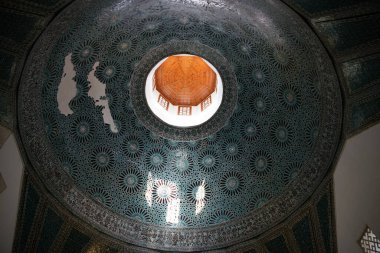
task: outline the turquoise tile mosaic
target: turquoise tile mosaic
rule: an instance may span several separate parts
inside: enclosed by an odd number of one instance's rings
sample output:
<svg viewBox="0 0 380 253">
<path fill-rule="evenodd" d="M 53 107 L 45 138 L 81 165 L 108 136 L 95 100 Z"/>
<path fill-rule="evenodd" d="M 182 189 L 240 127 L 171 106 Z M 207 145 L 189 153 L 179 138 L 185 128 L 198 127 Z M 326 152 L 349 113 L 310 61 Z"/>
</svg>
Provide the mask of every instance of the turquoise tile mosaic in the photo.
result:
<svg viewBox="0 0 380 253">
<path fill-rule="evenodd" d="M 6 126 L 11 126 L 13 120 L 13 116 L 11 111 L 12 99 L 11 95 L 9 91 L 8 92 L 5 86 L 4 88 L 0 86 L 0 118 L 1 124 L 5 125 Z"/>
<path fill-rule="evenodd" d="M 33 222 L 37 211 L 38 205 L 40 198 L 39 194 L 37 192 L 31 184 L 29 184 L 26 190 L 24 211 L 23 209 L 22 214 L 22 233 L 20 236 L 20 244 L 18 247 L 20 252 L 24 251 L 28 241 L 28 238 L 32 229 Z"/>
<path fill-rule="evenodd" d="M 6 38 L 11 40 L 17 43 L 22 43 L 28 38 L 29 32 L 33 31 L 34 25 L 39 19 L 35 16 L 31 15 L 27 15 L 20 13 L 0 8 L 0 15 L 2 18 L 2 24 L 0 28 L 0 37 Z"/>
<path fill-rule="evenodd" d="M 307 215 L 297 223 L 296 223 L 292 229 L 293 231 L 294 236 L 297 242 L 300 252 L 305 253 L 309 253 L 316 252 L 313 246 L 312 234 L 310 224 L 310 219 Z"/>
<path fill-rule="evenodd" d="M 323 22 L 319 23 L 318 26 L 325 34 L 329 44 L 337 51 L 341 51 L 351 49 L 358 47 L 367 43 L 374 43 L 380 39 L 380 14 L 375 14 L 366 16 Z"/>
<path fill-rule="evenodd" d="M 377 97 L 375 93 L 375 97 L 369 98 L 365 101 L 361 103 L 354 104 L 352 107 L 351 116 L 351 131 L 355 131 L 364 127 L 365 127 L 365 125 L 369 123 L 373 123 L 374 121 L 378 120 L 379 116 L 380 108 L 380 94 L 377 95 Z"/>
<path fill-rule="evenodd" d="M 282 236 L 279 236 L 266 243 L 266 245 L 268 252 L 273 253 L 288 253 L 290 252 L 286 244 L 284 236 L 280 235 Z"/>
<path fill-rule="evenodd" d="M 28 1 L 26 2 L 30 2 L 34 4 L 38 4 L 44 6 L 50 7 L 56 5 L 57 3 L 57 1 L 55 0 L 35 0 L 31 1 Z"/>
<path fill-rule="evenodd" d="M 317 205 L 317 213 L 320 224 L 320 229 L 322 237 L 323 237 L 324 245 L 325 252 L 333 252 L 332 245 L 332 239 L 333 235 L 331 230 L 331 215 L 332 215 L 329 211 L 329 205 L 330 205 L 329 201 L 329 197 L 326 193 L 321 199 Z"/>
<path fill-rule="evenodd" d="M 124 241 L 159 249 L 203 250 L 226 246 L 237 241 L 243 241 L 263 232 L 288 216 L 312 194 L 329 169 L 339 143 L 342 114 L 340 91 L 334 69 L 324 49 L 310 29 L 292 12 L 280 3 L 271 5 L 263 1 L 249 3 L 237 1 L 234 7 L 220 8 L 224 2 L 203 5 L 194 1 L 183 3 L 160 1 L 105 1 L 97 2 L 77 1 L 54 20 L 34 46 L 27 62 L 20 86 L 19 100 L 20 132 L 28 155 L 36 166 L 36 171 L 47 187 L 70 211 L 80 216 L 98 230 Z M 169 126 L 161 122 L 148 110 L 143 110 L 146 103 L 141 89 L 150 67 L 166 56 L 177 53 L 189 53 L 201 56 L 211 62 L 220 73 L 225 86 L 221 108 L 209 122 L 193 128 L 182 129 Z M 65 85 L 72 85 L 72 95 L 63 106 L 60 98 L 63 79 Z M 91 95 L 96 81 L 105 93 L 96 99 Z M 107 109 L 117 131 L 113 131 L 103 117 Z"/>
<path fill-rule="evenodd" d="M 343 73 L 347 81 L 349 89 L 352 93 L 376 85 L 380 83 L 380 54 L 376 54 L 370 56 L 357 59 L 343 63 L 342 66 Z"/>
<path fill-rule="evenodd" d="M 249 251 L 244 251 L 244 253 L 256 253 L 256 251 L 254 250 L 247 250 Z"/>
<path fill-rule="evenodd" d="M 4 81 L 8 84 L 11 77 L 13 67 L 15 59 L 16 58 L 12 55 L 8 53 L 0 51 L 0 79 Z"/>
<path fill-rule="evenodd" d="M 44 219 L 44 223 L 42 228 L 40 240 L 38 241 L 37 252 L 49 252 L 54 241 L 63 223 L 63 219 L 56 214 L 53 210 L 49 209 L 48 209 L 46 213 L 46 215 Z"/>
<path fill-rule="evenodd" d="M 325 0 L 314 1 L 308 0 L 293 0 L 294 2 L 303 8 L 310 13 L 314 13 L 326 11 L 332 11 L 335 9 L 342 8 L 346 8 L 358 4 L 358 0 L 333 0 L 335 1 Z"/>
<path fill-rule="evenodd" d="M 85 247 L 89 242 L 89 237 L 86 235 L 75 229 L 73 229 L 70 233 L 68 238 L 62 250 L 63 253 L 78 253 L 83 252 L 83 251 Z"/>
</svg>

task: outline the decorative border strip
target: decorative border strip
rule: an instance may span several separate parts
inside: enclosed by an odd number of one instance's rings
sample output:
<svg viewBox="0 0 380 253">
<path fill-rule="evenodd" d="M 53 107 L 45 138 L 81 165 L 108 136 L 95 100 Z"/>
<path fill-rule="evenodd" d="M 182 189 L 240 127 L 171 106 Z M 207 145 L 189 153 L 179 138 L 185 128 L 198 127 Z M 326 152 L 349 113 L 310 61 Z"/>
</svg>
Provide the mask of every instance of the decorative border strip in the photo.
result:
<svg viewBox="0 0 380 253">
<path fill-rule="evenodd" d="M 200 43 L 187 41 L 171 41 L 147 52 L 135 70 L 132 77 L 131 82 L 130 93 L 136 116 L 146 128 L 165 138 L 183 141 L 189 141 L 204 138 L 220 130 L 228 121 L 234 111 L 237 101 L 237 81 L 233 71 L 227 61 L 218 51 Z M 209 120 L 202 124 L 194 127 L 180 128 L 173 126 L 167 124 L 155 116 L 148 106 L 145 95 L 145 85 L 147 77 L 151 69 L 161 60 L 173 54 L 190 54 L 199 56 L 207 60 L 217 69 L 221 76 L 223 84 L 223 95 L 222 102 L 217 112 Z"/>
<path fill-rule="evenodd" d="M 93 227 L 123 241 L 146 247 L 159 249 L 192 251 L 219 248 L 238 243 L 259 235 L 288 217 L 289 213 L 303 204 L 321 182 L 335 157 L 335 152 L 340 141 L 340 135 L 342 123 L 342 107 L 340 90 L 337 84 L 336 75 L 327 55 L 317 39 L 297 16 L 292 16 L 284 6 L 279 4 L 277 10 L 288 18 L 290 22 L 298 27 L 300 33 L 311 37 L 309 46 L 316 49 L 313 56 L 316 60 L 321 74 L 320 82 L 323 86 L 322 95 L 324 108 L 321 116 L 320 137 L 316 144 L 312 159 L 306 164 L 299 180 L 291 184 L 284 192 L 283 196 L 275 199 L 263 207 L 243 217 L 218 225 L 212 226 L 202 229 L 178 229 L 148 225 L 120 216 L 109 210 L 102 207 L 77 188 L 66 173 L 58 168 L 59 162 L 52 152 L 49 142 L 44 134 L 44 130 L 41 126 L 42 118 L 37 112 L 41 111 L 41 106 L 39 102 L 41 98 L 40 76 L 39 71 L 44 68 L 44 62 L 40 59 L 45 59 L 49 55 L 56 38 L 55 34 L 63 29 L 68 25 L 75 14 L 73 5 L 61 13 L 36 44 L 27 62 L 20 89 L 19 106 L 20 132 L 29 158 L 33 165 L 33 172 L 39 175 L 49 190 L 56 198 L 61 199 L 65 206 L 78 217 L 91 223 Z M 82 10 L 89 7 L 90 2 L 78 1 L 75 9 Z"/>
</svg>

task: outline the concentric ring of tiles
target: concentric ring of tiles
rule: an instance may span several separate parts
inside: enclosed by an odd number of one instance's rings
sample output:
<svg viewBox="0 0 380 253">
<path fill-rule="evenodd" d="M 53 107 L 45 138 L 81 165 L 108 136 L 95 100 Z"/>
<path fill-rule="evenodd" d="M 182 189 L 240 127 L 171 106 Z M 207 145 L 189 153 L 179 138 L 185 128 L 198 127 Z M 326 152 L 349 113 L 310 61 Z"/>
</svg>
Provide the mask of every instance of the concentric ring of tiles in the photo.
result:
<svg viewBox="0 0 380 253">
<path fill-rule="evenodd" d="M 215 133 L 221 129 L 230 118 L 236 105 L 237 95 L 237 87 L 236 78 L 227 61 L 217 50 L 204 45 L 196 41 L 180 40 L 173 39 L 169 42 L 156 47 L 148 51 L 135 69 L 131 81 L 130 95 L 136 116 L 146 128 L 163 137 L 171 140 L 184 141 L 197 141 Z M 222 102 L 216 113 L 207 121 L 198 126 L 182 128 L 177 127 L 167 124 L 157 117 L 150 109 L 146 100 L 145 91 L 145 85 L 147 77 L 151 69 L 161 60 L 171 55 L 177 54 L 189 54 L 199 56 L 211 63 L 216 68 L 223 71 L 220 73 L 223 84 L 223 95 Z M 190 120 L 185 117 L 181 120 Z"/>
<path fill-rule="evenodd" d="M 105 233 L 124 241 L 153 248 L 177 250 L 204 250 L 226 246 L 256 236 L 277 224 L 295 210 L 311 195 L 328 170 L 339 142 L 342 113 L 339 87 L 329 58 L 317 39 L 295 14 L 279 3 L 228 1 L 178 3 L 174 1 L 77 1 L 54 20 L 36 44 L 28 59 L 20 86 L 19 103 L 19 121 L 22 140 L 33 167 L 52 193 L 75 214 Z M 138 63 L 151 50 L 167 43 L 175 44 L 184 41 L 211 48 L 224 57 L 235 74 L 237 82 L 238 98 L 231 118 L 227 114 L 222 129 L 203 139 L 184 141 L 161 138 L 166 135 L 149 131 L 136 116 L 130 92 L 132 75 L 145 75 L 134 71 L 142 68 Z M 77 94 L 69 104 L 74 114 L 66 116 L 58 112 L 57 93 L 65 58 L 70 52 L 76 73 Z M 113 118 L 119 130 L 116 134 L 103 121 L 101 110 L 87 94 L 89 88 L 87 78 L 95 62 L 100 62 L 94 74 L 106 87 L 106 93 Z M 174 221 L 167 218 L 169 204 L 179 200 L 179 210 Z M 172 53 L 168 47 L 166 54 Z"/>
</svg>

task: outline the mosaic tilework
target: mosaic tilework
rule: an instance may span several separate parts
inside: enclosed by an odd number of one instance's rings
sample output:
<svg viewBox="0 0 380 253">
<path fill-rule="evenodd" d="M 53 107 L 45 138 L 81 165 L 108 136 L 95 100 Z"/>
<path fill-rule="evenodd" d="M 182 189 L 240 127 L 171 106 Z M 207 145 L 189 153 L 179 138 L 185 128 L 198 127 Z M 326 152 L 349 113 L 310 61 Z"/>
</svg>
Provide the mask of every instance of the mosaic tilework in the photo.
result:
<svg viewBox="0 0 380 253">
<path fill-rule="evenodd" d="M 134 69 L 134 73 L 131 81 L 131 86 L 129 94 L 137 118 L 144 126 L 155 134 L 173 141 L 196 141 L 215 134 L 226 124 L 232 115 L 237 104 L 237 84 L 236 77 L 226 59 L 217 50 L 196 41 L 173 40 L 156 47 L 146 52 L 145 57 L 142 58 L 138 66 Z M 222 70 L 223 94 L 222 102 L 216 113 L 206 122 L 198 126 L 184 128 L 180 128 L 166 124 L 156 117 L 149 107 L 145 95 L 145 84 L 147 76 L 156 63 L 168 56 L 168 52 L 173 55 L 185 52 L 194 55 L 200 55 L 209 62 L 211 62 L 216 69 Z M 239 156 L 237 153 L 235 157 Z"/>
<path fill-rule="evenodd" d="M 105 245 L 100 244 L 95 242 L 96 243 L 93 243 L 87 247 L 86 246 L 85 252 L 90 253 L 117 253 L 118 251 L 117 249 L 113 249 Z M 127 252 L 134 252 L 129 249 Z"/>
<path fill-rule="evenodd" d="M 268 252 L 273 253 L 288 253 L 289 251 L 289 250 L 286 245 L 285 238 L 281 235 L 266 243 L 266 245 Z"/>
<path fill-rule="evenodd" d="M 10 126 L 13 120 L 13 117 L 11 112 L 12 100 L 11 93 L 5 89 L 1 88 L 0 89 L 0 117 L 1 123 L 5 125 L 6 126 Z"/>
<path fill-rule="evenodd" d="M 343 2 L 339 1 L 328 1 L 330 2 L 325 5 L 325 3 L 322 1 L 307 1 L 307 4 L 312 5 L 320 5 L 320 6 L 324 5 L 326 6 L 324 7 L 310 7 L 311 9 L 313 8 L 318 9 L 318 8 L 322 9 L 326 7 L 326 8 L 330 8 L 332 6 L 336 4 L 338 4 L 342 3 L 343 6 Z M 361 127 L 365 126 L 366 124 L 365 122 L 364 124 L 360 124 Z M 11 103 L 9 100 L 7 103 L 11 104 Z M 4 108 L 6 107 L 2 107 L 0 104 L 0 108 Z M 351 0 L 346 1 L 349 3 L 350 1 Z M 136 42 L 133 43 L 135 43 L 134 46 L 136 46 Z M 373 112 L 377 112 L 376 110 Z M 304 0 L 299 0 L 302 1 Z"/>
<path fill-rule="evenodd" d="M 1 5 L 6 8 L 19 11 L 24 12 L 25 15 L 36 14 L 42 17 L 50 19 L 51 15 L 55 14 L 62 10 L 62 6 L 63 7 L 76 0 L 15 0 L 17 1 L 9 0 L 2 0 Z M 35 38 L 31 39 L 34 40 Z"/>
<path fill-rule="evenodd" d="M 86 235 L 80 232 L 75 229 L 73 229 L 70 233 L 68 238 L 66 242 L 62 251 L 62 252 L 67 253 L 80 253 L 89 242 L 89 237 Z"/>
<path fill-rule="evenodd" d="M 285 186 L 283 179 L 289 184 L 302 167 L 293 165 L 298 160 L 300 164 L 309 156 L 318 134 L 319 111 L 319 87 L 313 84 L 310 71 L 295 63 L 303 59 L 294 59 L 285 46 L 272 45 L 267 41 L 262 41 L 262 37 L 256 27 L 248 27 L 258 35 L 256 39 L 248 38 L 248 34 L 241 28 L 234 33 L 223 30 L 210 20 L 201 20 L 192 17 L 193 26 L 189 32 L 175 26 L 180 19 L 173 14 L 170 19 L 155 15 L 142 18 L 131 16 L 126 23 L 112 23 L 112 33 L 94 30 L 91 40 L 71 42 L 70 38 L 81 37 L 86 38 L 88 31 L 78 32 L 55 46 L 61 51 L 54 51 L 48 63 L 52 68 L 43 88 L 44 116 L 49 137 L 58 154 L 63 154 L 61 160 L 72 167 L 66 169 L 80 186 L 105 205 L 122 214 L 143 209 L 147 205 L 146 193 L 149 180 L 152 184 L 152 210 L 140 214 L 143 220 L 162 225 L 169 225 L 166 219 L 167 203 L 177 198 L 181 200 L 182 220 L 177 226 L 204 226 L 215 222 L 219 214 L 228 219 L 247 213 L 250 209 L 260 207 L 271 198 L 276 196 Z M 215 40 L 207 34 L 228 37 L 239 44 L 231 50 L 224 49 L 224 56 L 244 64 L 236 63 L 239 70 L 240 85 L 246 95 L 241 94 L 232 121 L 235 125 L 203 140 L 194 140 L 191 148 L 188 143 L 164 139 L 158 136 L 153 138 L 135 117 L 131 110 L 126 110 L 124 105 L 130 105 L 130 92 L 125 84 L 132 75 L 133 66 L 121 72 L 119 66 L 128 66 L 130 59 L 140 59 L 146 50 L 164 43 L 169 34 L 188 41 L 194 36 L 204 36 L 203 43 L 211 43 Z M 120 132 L 112 134 L 100 118 L 99 110 L 83 90 L 88 84 L 84 81 L 96 59 L 103 59 L 96 72 L 99 79 L 107 84 L 107 90 L 113 115 L 119 119 Z M 56 111 L 56 88 L 63 62 L 61 56 L 72 51 L 72 58 L 81 90 L 74 99 L 73 114 L 67 117 Z M 212 192 L 201 213 L 196 215 L 196 205 L 186 200 L 186 191 L 194 191 L 191 187 L 193 181 L 204 181 L 204 188 L 211 188 Z M 136 41 L 144 41 L 150 37 L 154 40 L 124 56 L 116 57 L 115 53 L 124 54 L 124 48 L 119 43 L 128 43 L 126 36 L 134 36 Z M 171 47 L 188 52 L 190 48 L 181 48 L 181 44 L 174 42 L 162 50 L 175 53 Z M 157 192 L 162 187 L 170 187 L 172 194 L 162 199 Z M 297 80 L 288 80 L 287 71 L 304 74 Z M 110 65 L 115 70 L 112 77 L 105 76 L 103 69 Z M 149 30 L 131 32 L 139 24 Z M 236 189 L 229 189 L 227 182 L 236 181 Z M 98 22 L 107 22 L 110 14 L 106 13 Z M 226 85 L 223 90 L 227 97 L 232 97 Z M 186 173 L 186 177 L 178 178 L 176 171 Z M 165 57 L 163 56 L 147 60 L 153 63 Z M 178 158 L 185 162 L 185 167 L 179 167 Z M 278 71 L 269 72 L 272 63 Z M 141 63 L 145 70 L 145 74 L 149 73 L 149 68 Z M 296 136 L 295 132 L 307 132 L 302 136 Z M 157 131 L 166 131 L 163 124 Z M 202 126 L 200 130 L 205 131 L 210 127 Z M 290 153 L 297 153 L 298 157 L 289 156 Z M 81 145 L 69 145 L 64 143 L 77 143 Z M 245 198 L 250 204 L 245 203 L 240 200 Z M 67 142 L 60 142 L 64 135 Z M 242 47 L 250 52 L 239 51 Z M 118 178 L 118 184 L 114 185 L 115 178 Z M 236 159 L 247 156 L 246 160 Z M 223 78 L 228 73 L 222 71 Z M 269 144 L 271 149 L 263 148 Z M 86 49 L 90 52 L 83 56 Z M 116 46 L 113 41 L 120 41 Z M 301 117 L 304 124 L 299 124 Z M 142 107 L 139 103 L 136 110 Z M 230 171 L 234 166 L 236 171 Z M 149 122 L 154 125 L 159 123 Z"/>
<path fill-rule="evenodd" d="M 358 1 L 356 0 L 334 0 L 336 1 L 324 0 L 315 1 L 307 0 L 293 0 L 295 3 L 299 5 L 307 11 L 311 13 L 321 12 L 323 11 L 330 10 L 338 8 L 343 8 L 341 7 L 347 8 L 347 6 L 354 5 L 358 3 Z"/>
<path fill-rule="evenodd" d="M 312 237 L 310 223 L 310 218 L 306 216 L 296 224 L 294 226 L 292 229 L 295 238 L 299 247 L 300 252 L 305 253 L 310 253 L 315 252 L 314 248 L 313 247 Z"/>
<path fill-rule="evenodd" d="M 380 241 L 377 237 L 369 227 L 368 226 L 366 230 L 363 234 L 360 240 L 360 244 L 365 253 L 379 253 L 380 251 Z"/>
<path fill-rule="evenodd" d="M 363 102 L 355 104 L 352 107 L 351 124 L 351 128 L 353 131 L 360 128 L 364 127 L 367 123 L 371 123 L 379 118 L 380 106 L 380 95 L 378 94 L 377 96 L 367 99 Z"/>
<path fill-rule="evenodd" d="M 45 217 L 44 218 L 44 222 L 43 226 L 42 231 L 41 230 L 42 235 L 38 242 L 37 251 L 38 252 L 49 252 L 49 250 L 55 239 L 63 223 L 63 219 L 56 214 L 53 210 L 49 209 L 48 209 Z"/>
<path fill-rule="evenodd" d="M 33 0 L 32 2 L 35 4 L 37 4 L 45 6 L 53 6 L 57 4 L 57 1 L 55 0 Z"/>
<path fill-rule="evenodd" d="M 332 239 L 331 222 L 331 213 L 329 213 L 330 209 L 329 208 L 330 203 L 329 202 L 329 197 L 328 195 L 324 195 L 318 203 L 317 206 L 317 211 L 318 217 L 320 224 L 321 235 L 322 235 L 324 243 L 324 248 L 327 253 L 333 252 L 332 245 Z"/>
<path fill-rule="evenodd" d="M 25 200 L 25 207 L 23 211 L 23 217 L 22 232 L 20 236 L 18 248 L 20 252 L 24 252 L 24 247 L 27 245 L 28 237 L 32 228 L 33 223 L 35 215 L 36 215 L 37 208 L 40 198 L 40 197 L 34 188 L 30 183 L 27 187 L 26 191 Z"/>
<path fill-rule="evenodd" d="M 21 195 L 22 202 L 21 202 L 18 216 L 17 227 L 12 252 L 39 252 L 43 253 L 48 252 L 75 252 L 82 248 L 81 252 L 98 253 L 117 253 L 121 247 L 120 242 L 116 242 L 103 234 L 100 234 L 78 218 L 73 216 L 69 211 L 64 208 L 55 200 L 48 197 L 48 193 L 42 189 L 43 185 L 35 178 L 27 174 L 24 179 Z M 147 253 L 151 251 L 129 245 L 130 244 L 123 243 L 124 251 L 120 252 L 142 252 Z"/>
<path fill-rule="evenodd" d="M 13 55 L 8 54 L 5 52 L 0 51 L 0 79 L 6 81 L 7 81 L 11 78 L 11 74 L 15 58 Z"/>
<path fill-rule="evenodd" d="M 22 246 L 28 252 L 48 252 L 48 250 L 55 252 L 62 252 L 66 245 L 72 244 L 71 248 L 78 248 L 77 242 L 87 242 L 82 238 L 90 238 L 83 248 L 83 252 L 103 252 L 105 253 L 122 252 L 151 253 L 163 251 L 151 250 L 146 248 L 138 247 L 116 240 L 96 231 L 85 222 L 71 215 L 70 211 L 64 208 L 55 200 L 47 198 L 45 190 L 40 188 L 44 186 L 33 177 L 28 176 L 24 182 L 24 189 L 31 185 L 38 190 L 38 194 L 43 198 L 40 206 L 37 211 L 33 216 L 31 229 L 21 224 L 30 222 L 24 216 L 19 217 L 19 225 L 16 231 L 14 249 L 15 252 L 24 252 L 19 249 L 21 235 L 30 234 L 26 236 L 35 238 Z M 317 236 L 310 232 L 309 221 L 313 226 L 320 227 L 319 219 L 309 215 L 316 207 L 319 202 L 320 195 L 331 194 L 331 182 L 319 189 L 316 195 L 309 200 L 302 209 L 297 211 L 291 215 L 288 219 L 271 231 L 269 236 L 265 233 L 257 237 L 245 242 L 239 243 L 231 247 L 221 249 L 223 252 L 230 253 L 240 252 L 251 253 L 259 252 L 268 242 L 272 247 L 276 247 L 280 252 L 284 252 L 288 249 L 299 249 L 303 252 L 313 252 L 312 245 L 318 245 L 323 248 L 324 243 L 322 238 Z M 78 231 L 86 236 L 80 235 L 79 240 L 72 240 L 71 232 L 76 233 L 72 231 Z M 27 209 L 31 206 L 26 206 L 27 202 L 21 203 L 21 210 Z M 22 196 L 27 196 L 27 191 L 23 190 Z M 291 228 L 287 234 L 283 232 Z M 273 239 L 278 243 L 274 245 Z M 78 246 L 82 248 L 83 243 Z M 330 231 L 334 231 L 333 226 Z M 286 244 L 282 239 L 286 239 Z M 296 240 L 290 239 L 288 238 L 295 238 Z"/>
<path fill-rule="evenodd" d="M 375 85 L 378 85 L 380 82 L 380 54 L 376 54 L 368 57 L 358 59 L 346 62 L 342 64 L 343 73 L 347 81 L 350 91 L 353 92 Z"/>
<path fill-rule="evenodd" d="M 72 12 L 54 25 L 39 42 L 29 61 L 40 59 L 44 72 L 35 75 L 30 64 L 25 72 L 23 91 L 20 95 L 22 131 L 37 130 L 32 134 L 23 135 L 31 152 L 38 160 L 54 162 L 40 166 L 39 175 L 48 178 L 47 185 L 54 185 L 53 192 L 64 199 L 73 212 L 93 216 L 94 208 L 103 212 L 102 219 L 91 220 L 106 230 L 114 230 L 123 223 L 119 236 L 138 236 L 141 244 L 146 244 L 145 228 L 158 224 L 152 247 L 187 247 L 227 243 L 220 235 L 225 234 L 232 237 L 237 234 L 217 231 L 221 228 L 236 229 L 235 222 L 243 222 L 248 232 L 259 231 L 269 224 L 265 219 L 275 220 L 300 204 L 325 174 L 339 139 L 340 97 L 333 70 L 320 46 L 307 30 L 288 31 L 281 15 L 290 15 L 277 9 L 279 18 L 274 20 L 275 32 L 265 33 L 265 27 L 256 26 L 236 18 L 231 10 L 223 10 L 220 16 L 232 14 L 228 23 L 222 21 L 205 9 L 194 12 L 186 5 L 147 2 L 142 5 L 130 5 L 119 12 L 108 6 L 111 2 L 94 3 L 86 7 L 94 10 L 78 16 Z M 140 61 L 147 51 L 170 41 L 174 46 L 181 41 L 199 43 L 219 51 L 227 60 L 236 77 L 238 96 L 232 116 L 219 131 L 203 139 L 180 141 L 162 138 L 160 134 L 148 131 L 134 114 L 134 105 L 131 101 L 130 82 Z M 74 113 L 66 116 L 59 112 L 56 98 L 65 58 L 71 52 L 77 91 L 69 106 Z M 101 108 L 94 105 L 94 101 L 88 96 L 88 76 L 97 61 L 100 65 L 95 71 L 96 78 L 104 83 L 111 112 L 119 131 L 113 133 L 102 119 Z M 196 240 L 192 239 L 193 234 L 184 229 L 209 227 L 216 230 L 205 235 L 198 232 Z M 254 214 L 256 221 L 234 219 Z M 169 231 L 182 231 L 184 240 L 171 238 L 178 235 Z M 35 78 L 41 80 L 42 86 L 32 90 L 29 85 L 38 83 Z M 46 41 L 51 45 L 48 50 L 39 51 Z M 60 165 L 59 170 L 48 168 L 56 162 Z M 47 136 L 36 142 L 34 134 Z M 54 153 L 48 154 L 51 150 L 42 147 L 46 145 L 54 148 Z M 30 91 L 36 92 L 32 100 Z M 298 19 L 288 19 L 297 24 Z M 164 237 L 166 245 L 160 246 Z M 117 214 L 108 213 L 109 208 Z M 262 215 L 270 211 L 272 215 Z M 277 210 L 275 215 L 271 206 Z"/>
<path fill-rule="evenodd" d="M 323 31 L 328 38 L 328 43 L 334 48 L 338 51 L 349 49 L 359 46 L 362 44 L 378 41 L 380 38 L 380 14 L 372 14 L 374 15 L 363 16 L 365 17 L 352 18 L 328 22 L 319 23 L 318 27 Z"/>
<path fill-rule="evenodd" d="M 32 31 L 36 22 L 37 22 L 37 18 L 32 16 L 25 15 L 0 8 L 0 15 L 2 18 L 2 24 L 0 30 L 0 37 L 6 38 L 18 43 L 24 42 L 24 41 L 28 36 L 30 31 Z"/>
<path fill-rule="evenodd" d="M 254 250 L 249 250 L 247 251 L 242 252 L 244 253 L 256 253 L 256 251 Z"/>
</svg>

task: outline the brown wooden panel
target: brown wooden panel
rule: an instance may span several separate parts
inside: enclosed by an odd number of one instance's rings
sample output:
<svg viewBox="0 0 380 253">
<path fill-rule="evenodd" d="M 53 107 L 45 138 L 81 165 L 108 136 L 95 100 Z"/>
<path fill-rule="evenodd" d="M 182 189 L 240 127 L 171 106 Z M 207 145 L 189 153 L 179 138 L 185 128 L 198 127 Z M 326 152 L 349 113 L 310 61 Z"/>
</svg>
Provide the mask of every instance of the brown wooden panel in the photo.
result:
<svg viewBox="0 0 380 253">
<path fill-rule="evenodd" d="M 216 90 L 216 74 L 199 56 L 170 56 L 165 61 L 155 72 L 155 87 L 159 93 L 161 93 L 172 105 L 197 106 L 211 94 Z"/>
</svg>

